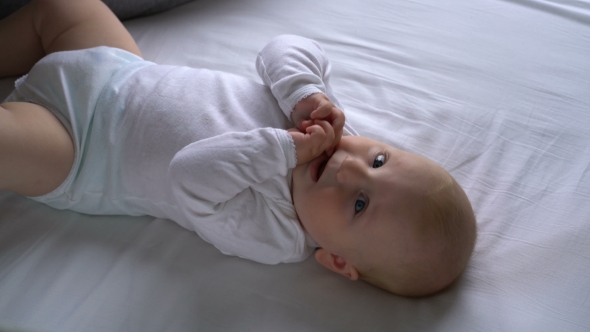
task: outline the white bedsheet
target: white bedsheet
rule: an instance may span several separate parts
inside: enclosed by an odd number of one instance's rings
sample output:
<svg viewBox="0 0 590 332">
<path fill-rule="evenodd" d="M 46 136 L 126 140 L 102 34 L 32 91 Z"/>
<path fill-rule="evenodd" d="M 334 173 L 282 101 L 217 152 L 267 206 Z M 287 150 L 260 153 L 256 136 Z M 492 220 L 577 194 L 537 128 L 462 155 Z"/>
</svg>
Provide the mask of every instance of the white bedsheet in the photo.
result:
<svg viewBox="0 0 590 332">
<path fill-rule="evenodd" d="M 186 65 L 228 71 L 257 79 L 254 67 L 255 53 L 273 36 L 289 32 L 319 40 L 333 62 L 332 84 L 354 127 L 362 134 L 432 158 L 450 171 L 470 196 L 478 219 L 479 237 L 472 262 L 461 279 L 447 291 L 432 297 L 419 299 L 397 297 L 361 282 L 354 283 L 331 273 L 311 259 L 299 264 L 267 266 L 220 254 L 215 248 L 172 222 L 148 217 L 100 217 L 55 210 L 10 193 L 0 193 L 0 328 L 33 331 L 405 331 L 590 331 L 590 3 L 586 0 L 394 0 L 271 1 L 267 0 L 199 0 L 159 15 L 125 22 L 147 59 L 164 64 Z M 11 80 L 0 81 L 2 97 L 10 91 Z"/>
</svg>

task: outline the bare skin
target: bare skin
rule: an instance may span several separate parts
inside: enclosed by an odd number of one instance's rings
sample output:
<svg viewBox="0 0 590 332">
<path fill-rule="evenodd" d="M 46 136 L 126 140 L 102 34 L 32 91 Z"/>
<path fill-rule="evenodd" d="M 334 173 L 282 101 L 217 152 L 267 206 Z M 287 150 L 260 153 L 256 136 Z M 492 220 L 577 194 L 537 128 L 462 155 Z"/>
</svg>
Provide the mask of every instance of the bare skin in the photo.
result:
<svg viewBox="0 0 590 332">
<path fill-rule="evenodd" d="M 139 48 L 129 33 L 113 13 L 99 0 L 35 0 L 0 22 L 0 45 L 10 45 L 10 50 L 0 52 L 0 77 L 20 75 L 27 73 L 37 61 L 46 55 L 55 52 L 82 49 L 100 46 L 108 46 L 120 48 L 141 56 Z M 75 152 L 71 137 L 66 129 L 56 117 L 45 108 L 34 104 L 21 102 L 0 103 L 0 190 L 6 190 L 27 196 L 38 196 L 46 194 L 57 188 L 66 178 L 72 166 Z"/>
</svg>

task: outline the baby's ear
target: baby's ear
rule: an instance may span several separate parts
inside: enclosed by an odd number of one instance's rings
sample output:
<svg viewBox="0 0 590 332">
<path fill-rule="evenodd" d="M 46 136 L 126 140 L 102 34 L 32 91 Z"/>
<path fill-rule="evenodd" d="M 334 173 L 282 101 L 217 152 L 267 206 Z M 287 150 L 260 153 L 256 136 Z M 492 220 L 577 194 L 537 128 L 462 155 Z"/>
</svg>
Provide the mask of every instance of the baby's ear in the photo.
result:
<svg viewBox="0 0 590 332">
<path fill-rule="evenodd" d="M 320 264 L 333 271 L 347 277 L 351 280 L 357 280 L 359 276 L 358 270 L 349 262 L 347 262 L 345 258 L 331 253 L 324 249 L 321 248 L 316 251 L 315 256 L 316 259 Z"/>
</svg>

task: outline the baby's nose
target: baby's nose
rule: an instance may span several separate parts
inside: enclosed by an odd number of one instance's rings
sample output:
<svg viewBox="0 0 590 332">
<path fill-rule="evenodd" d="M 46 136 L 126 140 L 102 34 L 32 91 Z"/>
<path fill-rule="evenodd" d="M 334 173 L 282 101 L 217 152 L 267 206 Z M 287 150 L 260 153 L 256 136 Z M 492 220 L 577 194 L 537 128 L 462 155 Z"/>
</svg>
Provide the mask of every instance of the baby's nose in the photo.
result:
<svg viewBox="0 0 590 332">
<path fill-rule="evenodd" d="M 366 174 L 367 170 L 367 165 L 362 161 L 356 158 L 349 156 L 347 156 L 342 162 L 340 167 L 336 175 L 336 178 L 339 183 L 352 185 L 356 184 L 364 178 Z"/>
</svg>

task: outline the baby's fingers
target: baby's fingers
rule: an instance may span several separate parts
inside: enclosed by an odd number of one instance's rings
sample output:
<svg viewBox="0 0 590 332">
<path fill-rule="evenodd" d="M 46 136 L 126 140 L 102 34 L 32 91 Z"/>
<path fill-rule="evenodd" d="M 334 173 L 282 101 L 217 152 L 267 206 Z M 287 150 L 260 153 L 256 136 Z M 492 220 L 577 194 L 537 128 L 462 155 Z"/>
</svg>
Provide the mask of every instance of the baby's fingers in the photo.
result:
<svg viewBox="0 0 590 332">
<path fill-rule="evenodd" d="M 329 152 L 329 148 L 331 147 L 333 143 L 335 138 L 335 134 L 333 129 L 329 122 L 322 120 L 315 120 L 313 126 L 315 130 L 311 133 L 311 138 L 314 143 L 318 147 L 320 155 L 325 151 Z"/>
<path fill-rule="evenodd" d="M 307 130 L 307 128 L 314 124 L 312 120 L 303 120 L 298 124 L 297 128 L 301 130 L 299 131 L 306 132 Z"/>
<path fill-rule="evenodd" d="M 333 140 L 334 138 L 334 130 L 329 122 L 328 122 L 324 120 L 314 120 L 312 125 L 307 128 L 307 132 L 312 135 L 314 134 L 325 139 Z"/>
<path fill-rule="evenodd" d="M 325 140 L 326 144 L 323 148 L 327 155 L 331 156 L 334 151 L 334 149 L 340 140 L 340 137 L 342 137 L 342 128 L 344 124 L 339 128 L 330 123 L 326 121 L 320 120 L 315 120 L 318 124 L 322 126 L 322 127 L 326 133 L 326 138 Z"/>
<path fill-rule="evenodd" d="M 312 119 L 325 119 L 331 115 L 333 108 L 335 108 L 333 104 L 328 100 L 324 100 L 319 103 L 319 104 L 315 110 L 311 112 L 310 117 Z M 330 120 L 332 119 L 327 119 Z"/>
<path fill-rule="evenodd" d="M 335 135 L 334 141 L 330 147 L 331 152 L 339 142 L 342 136 L 345 120 L 344 116 L 335 118 L 332 123 L 332 127 Z M 330 156 L 331 154 L 332 153 L 327 151 Z"/>
</svg>

